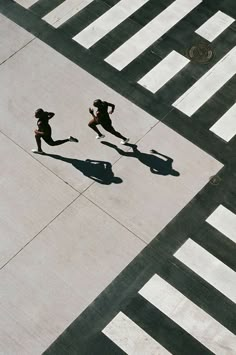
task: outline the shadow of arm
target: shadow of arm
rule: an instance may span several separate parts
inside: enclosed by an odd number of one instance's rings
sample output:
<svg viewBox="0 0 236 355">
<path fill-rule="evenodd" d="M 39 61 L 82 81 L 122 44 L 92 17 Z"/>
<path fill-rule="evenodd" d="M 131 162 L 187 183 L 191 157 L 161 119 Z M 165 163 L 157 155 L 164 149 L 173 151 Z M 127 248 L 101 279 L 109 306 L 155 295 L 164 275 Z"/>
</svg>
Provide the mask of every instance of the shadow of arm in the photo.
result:
<svg viewBox="0 0 236 355">
<path fill-rule="evenodd" d="M 173 159 L 161 153 L 156 151 L 156 150 L 153 149 L 149 151 L 153 154 L 154 154 L 158 155 L 166 159 L 167 159 L 168 162 L 171 163 L 173 162 Z"/>
</svg>

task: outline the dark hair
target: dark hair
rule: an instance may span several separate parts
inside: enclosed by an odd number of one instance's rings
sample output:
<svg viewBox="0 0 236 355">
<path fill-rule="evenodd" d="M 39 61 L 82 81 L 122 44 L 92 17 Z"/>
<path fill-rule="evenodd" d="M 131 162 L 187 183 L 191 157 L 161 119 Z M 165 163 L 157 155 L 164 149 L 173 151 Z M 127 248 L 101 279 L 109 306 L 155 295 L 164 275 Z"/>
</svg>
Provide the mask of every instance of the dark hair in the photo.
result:
<svg viewBox="0 0 236 355">
<path fill-rule="evenodd" d="M 100 104 L 101 106 L 102 101 L 99 99 L 95 99 L 97 100 L 94 100 L 93 104 L 95 107 L 99 107 Z"/>
<path fill-rule="evenodd" d="M 40 108 L 36 110 L 35 113 L 35 117 L 38 118 L 41 116 L 44 111 L 42 108 Z"/>
</svg>

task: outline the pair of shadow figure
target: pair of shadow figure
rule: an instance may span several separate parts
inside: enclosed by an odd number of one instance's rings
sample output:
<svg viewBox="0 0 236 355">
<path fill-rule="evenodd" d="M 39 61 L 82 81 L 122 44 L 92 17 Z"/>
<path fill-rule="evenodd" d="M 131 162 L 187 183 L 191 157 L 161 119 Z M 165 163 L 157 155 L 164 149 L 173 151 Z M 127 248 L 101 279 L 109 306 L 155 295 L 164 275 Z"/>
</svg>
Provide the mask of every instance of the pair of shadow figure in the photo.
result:
<svg viewBox="0 0 236 355">
<path fill-rule="evenodd" d="M 116 150 L 120 155 L 137 159 L 143 164 L 150 168 L 150 172 L 154 174 L 162 175 L 166 176 L 167 175 L 178 176 L 181 174 L 172 168 L 173 159 L 158 152 L 154 150 L 149 151 L 153 154 L 144 153 L 139 151 L 137 145 L 133 144 L 125 144 L 133 149 L 130 151 L 125 151 L 113 144 L 105 141 L 100 142 L 107 146 Z M 58 155 L 45 153 L 44 155 L 72 164 L 72 165 L 87 177 L 101 184 L 108 185 L 114 183 L 122 183 L 122 179 L 119 177 L 115 177 L 113 172 L 111 163 L 106 161 L 93 160 L 89 159 L 83 160 L 69 158 Z"/>
</svg>

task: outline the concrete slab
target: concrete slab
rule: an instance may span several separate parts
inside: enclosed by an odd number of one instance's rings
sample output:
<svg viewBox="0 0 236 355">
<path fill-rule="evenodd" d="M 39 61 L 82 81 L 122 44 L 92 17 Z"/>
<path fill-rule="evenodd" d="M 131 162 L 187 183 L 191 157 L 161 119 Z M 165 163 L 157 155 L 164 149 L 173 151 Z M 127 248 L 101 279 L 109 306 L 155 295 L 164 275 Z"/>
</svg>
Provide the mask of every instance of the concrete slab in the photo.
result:
<svg viewBox="0 0 236 355">
<path fill-rule="evenodd" d="M 6 137 L 0 133 L 0 149 L 1 167 L 0 190 L 1 199 L 0 210 L 0 243 L 1 247 L 0 260 L 0 268 L 44 228 L 66 207 L 79 195 L 78 193 L 68 186 L 40 164 L 34 159 Z"/>
<path fill-rule="evenodd" d="M 160 122 L 156 127 L 151 130 L 139 143 L 137 152 L 131 152 L 127 153 L 120 151 L 122 157 L 113 167 L 114 173 L 120 177 L 124 182 L 118 186 L 112 185 L 106 188 L 106 194 L 104 194 L 104 187 L 97 184 L 89 188 L 85 193 L 88 198 L 100 206 L 122 224 L 145 241 L 150 242 L 204 186 L 209 182 L 209 178 L 214 175 L 221 169 L 222 165 L 203 151 L 181 136 Z M 150 149 L 154 149 L 174 160 L 172 166 L 180 175 L 175 177 L 169 169 L 169 162 L 165 163 L 166 159 L 156 154 L 150 154 Z M 110 149 L 119 151 L 117 147 L 107 147 Z M 153 168 L 153 173 L 149 170 Z"/>
<path fill-rule="evenodd" d="M 125 135 L 130 136 L 134 142 L 144 135 L 157 123 L 156 119 L 137 107 L 67 59 L 37 39 L 0 67 L 0 78 L 3 89 L 0 96 L 0 123 L 3 132 L 25 149 L 29 151 L 35 146 L 34 136 L 33 132 L 36 126 L 36 120 L 34 116 L 35 109 L 42 107 L 47 110 L 55 112 L 56 116 L 51 121 L 54 139 L 66 138 L 70 135 L 77 136 L 80 140 L 79 144 L 72 143 L 52 148 L 43 143 L 43 148 L 46 152 L 61 155 L 66 158 L 84 161 L 88 158 L 97 160 L 113 162 L 118 159 L 118 155 L 111 150 L 104 148 L 95 138 L 96 134 L 87 125 L 91 117 L 87 110 L 95 98 L 101 98 L 116 104 L 116 110 L 112 116 L 115 128 Z M 64 180 L 81 192 L 91 184 L 91 180 L 79 172 L 70 161 L 66 163 L 59 160 L 41 156 L 36 158 L 43 164 L 48 167 Z M 120 143 L 119 139 L 112 136 L 107 132 L 107 137 L 113 142 Z"/>
<path fill-rule="evenodd" d="M 5 355 L 16 354 L 32 354 L 32 348 L 34 354 L 41 354 L 55 339 L 93 300 L 140 251 L 145 244 L 97 207 L 81 195 L 71 206 L 52 223 L 1 271 L 0 284 L 1 291 L 0 296 L 0 335 L 1 353 Z"/>
<path fill-rule="evenodd" d="M 0 15 L 0 64 L 6 60 L 11 56 L 18 51 L 28 43 L 34 39 L 34 36 L 24 30 L 19 26 L 14 23 L 1 14 Z"/>
</svg>

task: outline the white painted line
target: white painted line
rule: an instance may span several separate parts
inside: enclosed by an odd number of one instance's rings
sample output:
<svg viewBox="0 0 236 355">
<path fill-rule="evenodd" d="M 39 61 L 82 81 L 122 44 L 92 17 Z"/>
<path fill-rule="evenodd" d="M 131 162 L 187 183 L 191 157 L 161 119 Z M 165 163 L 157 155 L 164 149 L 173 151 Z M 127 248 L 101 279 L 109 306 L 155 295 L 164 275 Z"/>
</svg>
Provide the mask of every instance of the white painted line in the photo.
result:
<svg viewBox="0 0 236 355">
<path fill-rule="evenodd" d="M 174 256 L 188 267 L 215 288 L 231 300 L 236 303 L 236 273 L 231 269 L 191 239 L 188 239 L 174 255 Z"/>
<path fill-rule="evenodd" d="M 29 8 L 30 7 L 38 1 L 39 0 L 14 0 L 15 2 L 26 8 Z"/>
<path fill-rule="evenodd" d="M 230 239 L 235 243 L 236 243 L 236 214 L 235 214 L 228 209 L 223 206 L 224 205 L 219 205 L 215 211 L 206 219 L 206 223 L 207 222 L 216 229 Z"/>
<path fill-rule="evenodd" d="M 221 138 L 227 142 L 229 142 L 236 134 L 236 104 L 234 104 L 215 124 L 210 128 L 210 132 L 211 131 Z"/>
<path fill-rule="evenodd" d="M 86 48 L 89 48 L 122 22 L 131 15 L 149 0 L 121 0 L 114 6 L 109 10 L 92 23 L 82 31 L 72 38 Z"/>
<path fill-rule="evenodd" d="M 172 105 L 190 117 L 211 97 L 230 79 L 236 74 L 236 47 L 231 50 L 216 64 L 191 87 L 180 97 Z"/>
<path fill-rule="evenodd" d="M 198 34 L 202 37 L 211 42 L 216 38 L 229 26 L 235 21 L 235 19 L 231 17 L 220 11 L 219 11 L 215 14 L 207 21 L 200 27 L 195 31 Z"/>
<path fill-rule="evenodd" d="M 201 0 L 176 0 L 168 7 L 145 26 L 133 36 L 111 54 L 104 60 L 117 69 L 121 70 L 131 62 L 145 50 L 161 37 L 190 12 L 198 5 L 203 1 Z"/>
<path fill-rule="evenodd" d="M 144 286 L 139 292 L 142 296 L 170 318 L 181 327 L 214 353 L 218 355 L 227 354 L 234 354 L 236 347 L 236 336 L 196 305 L 163 279 L 157 275 L 154 275 Z"/>
<path fill-rule="evenodd" d="M 153 93 L 157 92 L 164 85 L 189 63 L 188 59 L 180 54 L 174 51 L 173 51 L 168 55 L 159 63 L 143 77 L 138 81 L 138 83 Z"/>
<path fill-rule="evenodd" d="M 57 28 L 67 21 L 76 14 L 92 2 L 94 0 L 67 0 L 65 1 L 43 17 L 44 22 L 45 21 L 54 27 Z"/>
<path fill-rule="evenodd" d="M 171 354 L 163 347 L 150 336 L 123 313 L 119 312 L 117 316 L 104 328 L 102 332 L 110 339 L 120 348 L 129 355 L 166 355 Z"/>
</svg>

